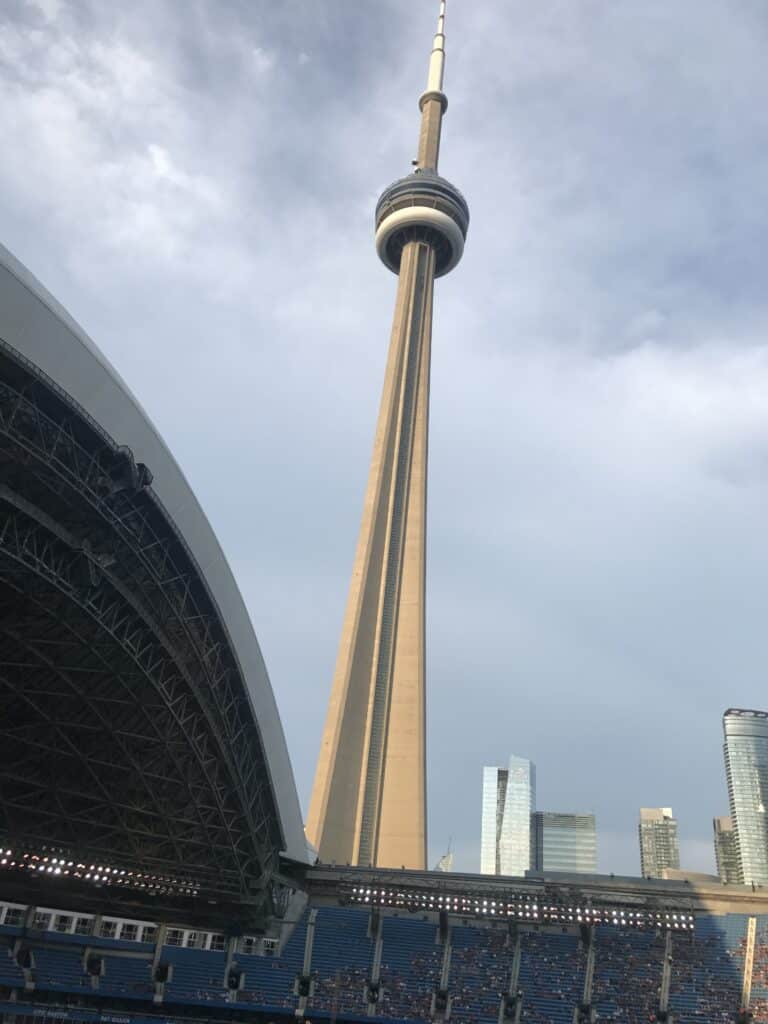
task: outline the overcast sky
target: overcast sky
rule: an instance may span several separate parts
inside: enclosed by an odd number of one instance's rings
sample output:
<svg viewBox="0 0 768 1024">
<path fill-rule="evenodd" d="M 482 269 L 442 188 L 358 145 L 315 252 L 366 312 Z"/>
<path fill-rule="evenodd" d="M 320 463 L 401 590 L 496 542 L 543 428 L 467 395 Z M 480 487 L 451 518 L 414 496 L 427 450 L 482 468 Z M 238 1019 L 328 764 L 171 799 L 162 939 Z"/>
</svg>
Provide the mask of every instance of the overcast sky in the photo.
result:
<svg viewBox="0 0 768 1024">
<path fill-rule="evenodd" d="M 464 262 L 437 286 L 431 417 L 428 589 L 428 686 L 430 857 L 434 863 L 453 837 L 457 869 L 478 869 L 481 769 L 514 753 L 536 761 L 540 809 L 597 813 L 600 870 L 637 873 L 637 808 L 670 804 L 679 818 L 683 866 L 712 871 L 711 818 L 728 811 L 721 748 L 721 714 L 729 706 L 765 708 L 768 652 L 768 283 L 765 276 L 768 221 L 768 7 L 759 0 L 449 0 L 447 114 L 441 168 L 468 196 L 473 218 Z M 380 190 L 411 167 L 437 1 L 424 0 L 3 0 L 0 15 L 0 239 L 42 280 L 104 350 L 161 430 L 214 525 L 250 609 L 281 710 L 303 807 L 307 807 L 354 551 L 390 328 L 396 280 L 375 259 L 371 214 Z"/>
</svg>

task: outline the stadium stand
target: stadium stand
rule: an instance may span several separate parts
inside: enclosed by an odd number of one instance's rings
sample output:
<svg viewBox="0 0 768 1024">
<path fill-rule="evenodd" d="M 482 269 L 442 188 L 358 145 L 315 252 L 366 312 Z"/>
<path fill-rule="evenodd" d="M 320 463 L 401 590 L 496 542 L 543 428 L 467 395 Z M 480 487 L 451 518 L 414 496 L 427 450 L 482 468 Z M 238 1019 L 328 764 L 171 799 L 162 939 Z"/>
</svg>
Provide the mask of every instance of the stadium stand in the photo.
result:
<svg viewBox="0 0 768 1024">
<path fill-rule="evenodd" d="M 448 1019 L 461 1024 L 496 1024 L 512 970 L 516 930 L 497 924 L 461 921 L 442 930 L 436 918 L 382 915 L 372 922 L 371 913 L 359 908 L 325 907 L 307 909 L 280 949 L 269 955 L 262 940 L 243 937 L 227 941 L 224 949 L 204 948 L 223 937 L 185 929 L 165 929 L 159 936 L 162 945 L 121 940 L 93 934 L 60 936 L 56 931 L 0 925 L 5 949 L 0 961 L 0 1000 L 14 998 L 19 1005 L 2 1017 L 4 1023 L 15 1024 L 23 1018 L 22 1005 L 39 1009 L 64 1001 L 70 1021 L 73 1007 L 102 1016 L 120 1011 L 122 1024 L 130 1024 L 158 1013 L 234 1021 L 245 1011 L 273 1020 L 292 1019 L 299 1006 L 298 980 L 303 972 L 310 914 L 314 914 L 310 975 L 313 985 L 304 1014 L 308 1020 L 340 1019 L 408 1022 L 434 1019 L 433 1001 L 448 952 Z M 724 1024 L 735 1019 L 741 993 L 747 916 L 741 914 L 699 915 L 693 934 L 677 933 L 673 936 L 670 1008 L 676 1024 Z M 652 930 L 599 927 L 594 932 L 595 958 L 593 1001 L 598 1023 L 645 1024 L 656 1015 L 664 954 L 664 935 Z M 525 1024 L 570 1024 L 581 997 L 586 959 L 578 930 L 520 928 L 521 955 L 519 981 Z M 768 918 L 761 918 L 755 949 L 752 1011 L 756 1022 L 765 1021 L 768 1002 Z M 381 995 L 372 1017 L 367 1016 L 366 992 L 374 967 L 378 933 L 381 938 Z"/>
<path fill-rule="evenodd" d="M 340 908 L 323 908 L 318 914 L 313 946 L 312 971 L 314 990 L 309 1000 L 311 1010 L 333 1011 L 341 1013 L 359 1013 L 363 1006 L 366 984 L 371 975 L 374 944 L 368 933 L 368 915 L 357 915 Z"/>
<path fill-rule="evenodd" d="M 673 962 L 670 1007 L 677 1021 L 683 1024 L 689 1022 L 706 1021 L 710 1024 L 723 1024 L 733 1021 L 735 1009 L 739 1004 L 743 966 L 743 952 L 742 945 L 746 928 L 746 918 L 735 915 L 726 915 L 721 918 L 707 916 L 697 919 L 694 936 L 675 936 L 673 943 Z"/>
<path fill-rule="evenodd" d="M 191 1002 L 217 1002 L 225 1006 L 228 1001 L 228 992 L 224 981 L 225 961 L 225 953 L 197 949 L 181 948 L 166 945 L 162 949 L 160 963 L 169 967 L 168 979 L 165 983 L 165 998 L 170 1002 L 186 1003 Z"/>
<path fill-rule="evenodd" d="M 54 991 L 58 990 L 74 992 L 86 987 L 90 987 L 90 978 L 84 971 L 83 956 L 78 951 L 55 946 L 35 945 L 32 949 L 33 964 L 31 974 L 35 988 L 42 988 Z"/>
<path fill-rule="evenodd" d="M 755 1021 L 768 1020 L 768 916 L 759 916 L 757 920 L 757 927 L 755 944 L 752 983 L 752 996 L 751 1009 L 754 1014 Z"/>
<path fill-rule="evenodd" d="M 144 957 L 139 958 L 128 955 L 104 955 L 104 971 L 99 980 L 99 991 L 105 994 L 119 997 L 144 999 L 151 998 L 154 992 L 154 986 L 151 976 L 151 963 Z"/>
<path fill-rule="evenodd" d="M 263 1007 L 270 1011 L 293 1010 L 296 1006 L 296 998 L 294 994 L 294 984 L 301 971 L 306 938 L 308 913 L 305 913 L 293 931 L 280 956 L 267 956 L 238 952 L 234 962 L 237 969 L 243 970 L 245 978 L 243 989 L 237 993 L 238 1001 Z"/>
<path fill-rule="evenodd" d="M 572 1024 L 574 1007 L 579 1003 L 583 981 L 583 966 L 577 935 L 552 932 L 528 932 L 523 935 L 520 981 L 525 1018 L 533 1024 Z"/>
<path fill-rule="evenodd" d="M 597 929 L 596 940 L 597 945 L 593 1000 L 600 1021 L 625 1021 L 629 1024 L 641 1024 L 651 1020 L 658 1004 L 664 946 L 664 937 L 657 933 L 624 929 L 617 930 L 602 927 Z"/>
<path fill-rule="evenodd" d="M 451 1007 L 451 1019 L 467 1024 L 486 1019 L 497 1019 L 501 995 L 508 990 L 510 971 L 509 936 L 503 932 L 485 932 L 477 927 L 458 926 L 451 929 L 452 952 L 450 973 L 452 1002 Z"/>
<path fill-rule="evenodd" d="M 24 984 L 24 977 L 23 972 L 16 960 L 13 949 L 13 944 L 9 944 L 0 955 L 0 987 L 11 989 L 16 989 L 23 988 Z"/>
<path fill-rule="evenodd" d="M 409 918 L 385 917 L 383 923 L 383 946 L 381 972 L 383 995 L 380 1013 L 382 1017 L 402 1020 L 429 1019 L 433 991 L 438 987 L 444 949 L 436 943 L 437 923 Z"/>
</svg>

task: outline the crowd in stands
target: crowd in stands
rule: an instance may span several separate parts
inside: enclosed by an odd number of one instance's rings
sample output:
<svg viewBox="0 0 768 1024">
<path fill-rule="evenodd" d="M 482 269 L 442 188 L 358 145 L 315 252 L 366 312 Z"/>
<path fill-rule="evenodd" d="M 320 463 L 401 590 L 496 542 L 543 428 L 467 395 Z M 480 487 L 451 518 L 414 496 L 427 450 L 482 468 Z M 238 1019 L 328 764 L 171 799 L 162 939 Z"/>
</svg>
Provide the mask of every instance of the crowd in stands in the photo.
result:
<svg viewBox="0 0 768 1024">
<path fill-rule="evenodd" d="M 374 943 L 368 932 L 368 915 L 356 913 L 351 914 L 342 909 L 327 908 L 317 916 L 312 954 L 313 991 L 309 1001 L 309 1009 L 340 1013 L 359 1012 L 365 1005 L 365 995 L 367 982 L 371 975 Z"/>
<path fill-rule="evenodd" d="M 307 915 L 305 914 L 295 928 L 279 957 L 255 955 L 238 952 L 232 964 L 233 969 L 243 973 L 243 984 L 235 994 L 236 1002 L 278 1009 L 294 1010 L 298 1002 L 294 993 L 296 980 L 302 970 L 307 932 Z"/>
<path fill-rule="evenodd" d="M 497 1019 L 500 1000 L 509 989 L 511 956 L 508 937 L 504 932 L 486 932 L 481 929 L 459 926 L 452 929 L 452 949 L 450 977 L 451 1007 L 451 1019 L 464 1024 L 477 1024 L 480 1020 Z"/>
<path fill-rule="evenodd" d="M 599 1021 L 644 1024 L 652 1019 L 659 1004 L 659 1000 L 665 940 L 663 936 L 653 932 L 633 929 L 600 927 L 596 931 L 595 967 L 593 981 L 593 1002 L 596 1008 Z"/>
<path fill-rule="evenodd" d="M 524 1019 L 532 1024 L 572 1024 L 574 1007 L 580 1002 L 583 992 L 584 970 L 584 954 L 577 935 L 552 932 L 530 932 L 523 935 L 519 986 L 523 994 L 523 1009 Z"/>
<path fill-rule="evenodd" d="M 744 962 L 744 944 L 747 920 L 739 915 L 727 915 L 722 918 L 701 917 L 696 923 L 695 936 L 678 934 L 673 937 L 670 1008 L 679 1024 L 732 1024 L 735 1012 L 740 1002 Z"/>
<path fill-rule="evenodd" d="M 752 998 L 750 1008 L 754 1015 L 754 1021 L 768 1021 L 768 922 L 764 919 L 758 919 L 758 926 L 756 931 L 754 953 L 752 981 Z"/>
<path fill-rule="evenodd" d="M 383 948 L 381 968 L 381 997 L 377 1011 L 378 1016 L 397 1019 L 429 1019 L 433 994 L 439 986 L 444 950 L 443 946 L 437 942 L 438 935 L 436 923 L 405 918 L 385 917 L 383 921 Z"/>
<path fill-rule="evenodd" d="M 451 1020 L 459 1024 L 496 1024 L 502 999 L 509 992 L 516 939 L 506 928 L 482 927 L 471 921 L 453 922 L 447 932 L 431 919 L 382 915 L 378 946 L 369 913 L 359 908 L 322 908 L 315 913 L 306 1010 L 307 1019 L 340 1015 L 365 1019 L 377 947 L 381 958 L 375 1018 L 381 1021 L 429 1021 L 445 967 Z M 39 932 L 25 940 L 28 956 L 22 964 L 18 957 L 20 934 L 8 932 L 0 958 L 0 983 L 6 991 L 87 993 L 90 998 L 161 999 L 164 1006 L 202 1004 L 224 1010 L 242 1007 L 294 1013 L 299 1004 L 298 979 L 303 975 L 308 943 L 308 913 L 304 915 L 279 954 L 270 957 L 242 944 L 219 950 L 167 945 L 137 950 L 101 948 L 102 968 L 95 972 L 86 968 L 87 951 L 98 950 L 98 937 L 70 938 L 67 946 L 52 933 L 47 941 Z M 740 1001 L 748 919 L 744 915 L 698 916 L 694 935 L 674 932 L 671 948 L 670 1008 L 677 1024 L 724 1024 L 732 1022 Z M 599 1024 L 645 1024 L 657 1009 L 665 955 L 665 935 L 606 926 L 595 929 L 593 1000 Z M 521 929 L 519 980 L 524 1024 L 570 1024 L 583 992 L 587 956 L 579 932 Z M 755 1022 L 768 1021 L 768 923 L 759 922 L 754 957 L 752 1010 Z M 158 964 L 167 972 L 159 981 L 155 975 Z"/>
</svg>

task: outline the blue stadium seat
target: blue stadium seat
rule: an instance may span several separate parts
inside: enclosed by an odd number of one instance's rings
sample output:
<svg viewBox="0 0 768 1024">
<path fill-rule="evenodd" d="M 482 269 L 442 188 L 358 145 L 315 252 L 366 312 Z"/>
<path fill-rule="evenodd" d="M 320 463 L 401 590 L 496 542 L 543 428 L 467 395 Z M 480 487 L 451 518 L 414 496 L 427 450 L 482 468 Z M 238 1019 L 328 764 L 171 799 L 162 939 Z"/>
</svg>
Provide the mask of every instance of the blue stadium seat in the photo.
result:
<svg viewBox="0 0 768 1024">
<path fill-rule="evenodd" d="M 632 928 L 598 927 L 596 931 L 595 970 L 593 981 L 593 1000 L 600 1021 L 648 1022 L 658 1006 L 664 949 L 664 938 L 651 931 Z"/>
<path fill-rule="evenodd" d="M 228 1001 L 228 992 L 224 978 L 225 962 L 226 958 L 224 953 L 171 946 L 163 946 L 160 962 L 172 966 L 170 977 L 165 986 L 165 1002 L 194 1003 L 211 1003 L 225 1005 Z"/>
<path fill-rule="evenodd" d="M 82 951 L 54 946 L 33 946 L 32 950 L 33 962 L 32 977 L 36 987 L 56 991 L 80 992 L 91 987 L 91 980 L 84 970 Z"/>
<path fill-rule="evenodd" d="M 520 978 L 520 987 L 523 993 L 523 1005 L 524 1019 L 539 1024 L 572 1024 L 574 1008 L 580 1000 L 583 992 L 584 964 L 577 935 L 543 931 L 523 933 Z"/>
<path fill-rule="evenodd" d="M 438 985 L 444 952 L 443 946 L 436 943 L 437 924 L 411 918 L 383 917 L 383 945 L 381 969 L 382 998 L 377 1015 L 383 1018 L 403 1020 L 424 1019 L 429 1017 L 432 995 Z"/>
<path fill-rule="evenodd" d="M 452 999 L 451 1019 L 460 1022 L 497 1022 L 501 997 L 508 990 L 513 951 L 507 946 L 507 933 L 490 931 L 471 927 L 457 926 L 452 929 L 451 939 L 452 949 L 449 991 Z"/>
<path fill-rule="evenodd" d="M 315 984 L 307 1015 L 319 1020 L 336 1015 L 348 1021 L 419 1022 L 429 1018 L 433 993 L 438 989 L 445 951 L 436 922 L 410 916 L 382 916 L 381 999 L 374 1018 L 366 1018 L 366 983 L 371 973 L 375 944 L 367 935 L 369 911 L 357 908 L 321 908 L 317 914 L 311 971 Z M 279 957 L 237 953 L 231 965 L 244 976 L 241 990 L 228 990 L 225 977 L 227 954 L 165 945 L 160 960 L 172 969 L 164 988 L 164 1006 L 187 1005 L 196 1016 L 213 1016 L 213 1009 L 247 1009 L 292 1015 L 298 1005 L 293 984 L 302 971 L 309 913 L 304 914 Z M 673 934 L 671 1006 L 677 1024 L 730 1024 L 740 999 L 747 919 L 744 915 L 710 916 L 698 916 L 694 936 L 681 932 Z M 596 929 L 594 998 L 599 1024 L 646 1024 L 658 1003 L 665 939 L 654 932 L 607 927 Z M 103 973 L 93 978 L 83 967 L 84 950 L 96 948 L 90 937 L 80 937 L 79 944 L 59 942 L 52 934 L 49 942 L 33 938 L 30 975 L 37 991 L 143 1002 L 149 1008 L 155 988 L 151 973 L 151 946 L 125 951 L 100 945 L 95 951 L 103 960 Z M 525 1024 L 570 1024 L 583 990 L 585 956 L 576 933 L 522 930 L 520 985 Z M 452 926 L 448 987 L 454 1024 L 496 1024 L 501 996 L 508 990 L 513 950 L 505 930 L 466 925 Z M 753 1008 L 756 1022 L 768 1021 L 768 916 L 758 919 L 753 980 Z M 11 955 L 11 935 L 0 955 L 0 988 L 23 989 L 24 974 Z"/>
<path fill-rule="evenodd" d="M 293 992 L 295 980 L 302 970 L 307 927 L 308 913 L 307 911 L 295 928 L 280 957 L 259 956 L 238 953 L 234 963 L 235 968 L 242 971 L 245 976 L 243 987 L 236 995 L 238 1004 L 270 1008 L 274 1010 L 294 1010 L 298 1002 Z"/>
<path fill-rule="evenodd" d="M 321 908 L 318 913 L 315 929 L 312 960 L 312 973 L 315 983 L 315 991 L 309 1002 L 310 1009 L 362 1014 L 367 1006 L 365 997 L 366 983 L 371 974 L 374 944 L 367 934 L 369 915 L 364 912 L 335 908 Z"/>
<path fill-rule="evenodd" d="M 689 935 L 676 933 L 673 938 L 670 1007 L 678 1024 L 700 1024 L 703 1020 L 709 1024 L 730 1024 L 739 1005 L 744 962 L 744 944 L 747 920 L 743 915 L 705 916 L 697 917 L 693 941 Z"/>
<path fill-rule="evenodd" d="M 137 957 L 110 955 L 104 955 L 104 972 L 99 981 L 99 992 L 127 998 L 151 999 L 155 988 L 151 973 L 152 963 L 150 957 Z"/>
<path fill-rule="evenodd" d="M 23 972 L 16 962 L 12 954 L 11 945 L 0 948 L 0 985 L 10 988 L 16 988 L 23 987 L 24 983 L 24 977 Z"/>
</svg>

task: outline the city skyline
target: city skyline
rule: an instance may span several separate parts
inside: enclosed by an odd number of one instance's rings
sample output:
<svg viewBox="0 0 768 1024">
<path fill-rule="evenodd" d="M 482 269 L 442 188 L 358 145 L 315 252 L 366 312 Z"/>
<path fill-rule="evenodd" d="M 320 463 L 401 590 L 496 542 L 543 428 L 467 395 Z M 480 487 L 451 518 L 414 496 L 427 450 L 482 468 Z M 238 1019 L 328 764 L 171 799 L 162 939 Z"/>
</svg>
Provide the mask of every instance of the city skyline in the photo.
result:
<svg viewBox="0 0 768 1024">
<path fill-rule="evenodd" d="M 721 750 L 721 715 L 727 705 L 760 708 L 768 550 L 763 532 L 767 370 L 762 262 L 767 174 L 752 98 L 766 90 L 765 25 L 749 4 L 729 14 L 709 0 L 658 9 L 600 3 L 589 13 L 548 3 L 514 11 L 494 0 L 453 10 L 450 125 L 444 163 L 473 206 L 471 247 L 456 274 L 437 291 L 430 463 L 428 679 L 431 864 L 454 835 L 456 869 L 478 863 L 477 782 L 479 768 L 521 748 L 548 772 L 538 783 L 541 807 L 580 807 L 595 801 L 602 871 L 637 872 L 636 808 L 661 800 L 678 812 L 683 865 L 714 870 L 711 816 L 728 811 Z M 212 522 L 247 602 L 270 672 L 306 812 L 347 591 L 384 361 L 381 329 L 390 317 L 395 288 L 370 251 L 375 198 L 413 154 L 413 100 L 423 86 L 423 41 L 433 32 L 434 4 L 203 4 L 183 23 L 163 0 L 122 12 L 118 47 L 111 5 L 19 1 L 3 11 L 2 125 L 8 144 L 0 178 L 4 240 L 100 343 L 165 436 Z"/>
</svg>

